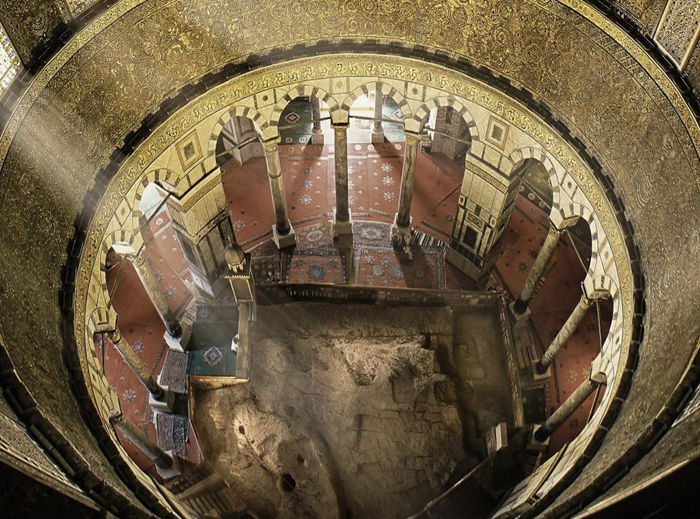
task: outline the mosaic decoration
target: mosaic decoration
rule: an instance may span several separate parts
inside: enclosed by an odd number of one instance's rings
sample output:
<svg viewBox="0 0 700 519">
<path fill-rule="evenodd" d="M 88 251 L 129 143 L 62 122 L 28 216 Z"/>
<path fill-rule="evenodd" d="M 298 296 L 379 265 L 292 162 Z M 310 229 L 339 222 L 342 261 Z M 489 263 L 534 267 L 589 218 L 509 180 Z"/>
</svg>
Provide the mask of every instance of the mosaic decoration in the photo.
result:
<svg viewBox="0 0 700 519">
<path fill-rule="evenodd" d="M 652 35 L 662 14 L 662 11 L 666 4 L 666 0 L 614 0 L 612 3 L 616 11 L 620 12 L 623 16 L 631 20 L 642 29 L 645 34 Z"/>
<path fill-rule="evenodd" d="M 66 4 L 67 4 L 70 11 L 73 16 L 77 16 L 85 11 L 89 8 L 93 6 L 99 0 L 66 0 Z"/>
<path fill-rule="evenodd" d="M 8 88 L 10 84 L 17 74 L 21 64 L 18 56 L 2 25 L 0 25 L 0 96 L 2 96 Z"/>
<path fill-rule="evenodd" d="M 674 62 L 681 71 L 687 63 L 700 35 L 700 0 L 671 0 L 665 10 L 654 39 Z"/>
</svg>

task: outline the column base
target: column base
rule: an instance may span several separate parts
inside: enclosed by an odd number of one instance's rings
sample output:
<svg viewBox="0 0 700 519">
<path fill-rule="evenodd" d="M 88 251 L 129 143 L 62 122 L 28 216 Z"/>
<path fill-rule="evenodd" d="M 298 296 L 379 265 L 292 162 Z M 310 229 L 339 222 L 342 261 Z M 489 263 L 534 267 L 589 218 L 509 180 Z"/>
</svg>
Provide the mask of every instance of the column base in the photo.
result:
<svg viewBox="0 0 700 519">
<path fill-rule="evenodd" d="M 531 312 L 528 306 L 524 313 L 520 314 L 515 310 L 515 301 L 508 304 L 508 308 L 512 317 L 515 319 L 515 324 L 519 324 L 526 321 L 530 318 Z"/>
<path fill-rule="evenodd" d="M 352 211 L 348 210 L 348 221 L 338 221 L 337 218 L 336 210 L 334 207 L 333 212 L 333 218 L 332 222 L 333 226 L 333 232 L 334 238 L 345 235 L 352 235 L 352 217 L 351 212 Z"/>
<path fill-rule="evenodd" d="M 156 465 L 157 471 L 161 478 L 165 480 L 171 479 L 178 476 L 182 475 L 182 470 L 181 463 L 177 455 L 176 455 L 171 451 L 166 451 L 166 454 L 171 458 L 173 463 L 169 468 L 165 469 L 161 468 Z"/>
<path fill-rule="evenodd" d="M 551 377 L 552 375 L 551 371 L 551 367 L 548 367 L 544 373 L 539 373 L 537 366 L 540 360 L 534 362 L 529 366 L 532 372 L 534 381 L 540 381 L 545 380 Z"/>
<path fill-rule="evenodd" d="M 275 224 L 272 228 L 273 232 L 272 242 L 274 242 L 278 249 L 282 249 L 296 245 L 295 233 L 290 223 L 290 228 L 288 232 L 284 235 L 280 234 Z"/>
<path fill-rule="evenodd" d="M 323 130 L 312 130 L 311 137 L 311 144 L 316 144 L 323 145 L 324 143 L 324 135 L 322 131 Z"/>
<path fill-rule="evenodd" d="M 412 224 L 413 219 L 412 215 L 409 219 L 409 224 L 406 226 L 402 226 L 397 223 L 398 217 L 398 212 L 394 219 L 391 230 L 392 238 L 392 243 L 394 235 L 398 235 L 405 239 L 406 236 L 412 234 Z"/>
<path fill-rule="evenodd" d="M 383 129 L 382 131 L 378 132 L 372 131 L 371 136 L 371 142 L 374 144 L 380 143 L 384 143 L 385 141 L 385 137 Z"/>
<path fill-rule="evenodd" d="M 538 432 L 543 426 L 543 424 L 536 424 L 533 429 L 533 433 L 529 443 L 526 450 L 541 451 L 545 450 L 549 444 L 549 436 L 548 436 L 542 440 L 538 440 L 536 436 Z"/>
<path fill-rule="evenodd" d="M 183 352 L 184 350 L 181 343 L 182 336 L 178 338 L 174 337 L 166 330 L 164 334 L 164 338 L 167 345 L 170 350 L 174 350 L 176 351 Z"/>
<path fill-rule="evenodd" d="M 152 394 L 149 393 L 149 404 L 152 408 L 160 411 L 169 413 L 173 411 L 175 402 L 175 394 L 169 390 L 168 386 L 161 386 L 164 392 L 164 400 L 158 400 L 154 398 Z"/>
</svg>

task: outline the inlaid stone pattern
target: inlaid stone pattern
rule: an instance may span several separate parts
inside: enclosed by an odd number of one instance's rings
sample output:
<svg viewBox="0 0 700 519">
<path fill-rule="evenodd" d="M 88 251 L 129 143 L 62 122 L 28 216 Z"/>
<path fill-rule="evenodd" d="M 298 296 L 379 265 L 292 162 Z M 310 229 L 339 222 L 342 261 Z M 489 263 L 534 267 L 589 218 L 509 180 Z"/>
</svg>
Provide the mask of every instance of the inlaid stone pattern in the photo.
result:
<svg viewBox="0 0 700 519">
<path fill-rule="evenodd" d="M 655 39 L 674 61 L 679 68 L 683 68 L 695 46 L 700 30 L 700 0 L 670 0 L 656 34 Z"/>
</svg>

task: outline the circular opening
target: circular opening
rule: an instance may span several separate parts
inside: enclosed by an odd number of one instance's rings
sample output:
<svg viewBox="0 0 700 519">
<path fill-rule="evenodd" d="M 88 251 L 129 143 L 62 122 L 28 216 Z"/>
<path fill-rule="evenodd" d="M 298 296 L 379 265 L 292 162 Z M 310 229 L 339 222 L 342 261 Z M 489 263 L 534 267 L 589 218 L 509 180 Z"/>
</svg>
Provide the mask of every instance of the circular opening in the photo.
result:
<svg viewBox="0 0 700 519">
<path fill-rule="evenodd" d="M 239 425 L 238 430 L 240 434 L 245 434 L 245 429 L 243 425 Z"/>
<path fill-rule="evenodd" d="M 290 473 L 286 473 L 282 475 L 281 474 L 278 484 L 279 489 L 284 493 L 289 493 L 293 492 L 296 487 L 296 482 Z"/>
<path fill-rule="evenodd" d="M 303 464 L 305 463 L 305 460 L 303 456 L 299 455 L 297 455 L 296 459 L 298 464 L 302 465 Z"/>
</svg>

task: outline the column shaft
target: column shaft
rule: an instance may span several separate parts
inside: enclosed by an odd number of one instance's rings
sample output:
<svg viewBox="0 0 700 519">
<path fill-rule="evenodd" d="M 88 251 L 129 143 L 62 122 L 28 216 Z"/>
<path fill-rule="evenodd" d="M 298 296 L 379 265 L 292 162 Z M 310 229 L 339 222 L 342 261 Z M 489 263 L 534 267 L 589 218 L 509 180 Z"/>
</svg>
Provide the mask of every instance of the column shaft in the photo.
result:
<svg viewBox="0 0 700 519">
<path fill-rule="evenodd" d="M 374 118 L 374 122 L 373 133 L 383 133 L 382 119 L 383 117 L 383 107 L 384 95 L 382 91 L 381 84 L 378 84 L 375 93 Z"/>
<path fill-rule="evenodd" d="M 348 170 L 347 147 L 347 134 L 348 124 L 334 124 L 333 127 L 335 138 L 335 176 L 336 198 L 336 222 L 347 222 L 349 218 L 348 185 Z"/>
<path fill-rule="evenodd" d="M 143 251 L 135 257 L 131 258 L 139 276 L 153 304 L 161 318 L 165 324 L 169 334 L 174 337 L 180 337 L 182 333 L 181 327 L 160 288 L 157 280 L 149 264 L 145 261 L 145 257 Z"/>
<path fill-rule="evenodd" d="M 278 150 L 278 138 L 262 142 L 267 166 L 267 172 L 269 180 L 273 205 L 276 219 L 276 227 L 278 232 L 283 235 L 289 233 L 290 228 L 283 182 L 282 177 L 281 165 Z"/>
<path fill-rule="evenodd" d="M 310 100 L 311 104 L 313 125 L 312 132 L 321 132 L 321 124 L 320 117 L 321 119 L 320 103 L 319 99 L 315 96 L 311 96 Z"/>
<path fill-rule="evenodd" d="M 535 436 L 538 441 L 543 441 L 548 437 L 574 413 L 593 392 L 599 384 L 588 377 L 569 397 L 546 421 L 544 425 L 536 432 Z"/>
<path fill-rule="evenodd" d="M 399 205 L 396 220 L 397 226 L 404 228 L 410 226 L 410 219 L 411 203 L 414 189 L 416 164 L 418 151 L 420 147 L 420 135 L 406 130 L 405 135 L 406 140 L 405 145 L 405 151 L 400 190 Z"/>
<path fill-rule="evenodd" d="M 118 328 L 108 335 L 112 343 L 122 356 L 126 362 L 155 399 L 161 401 L 165 399 L 165 393 L 162 387 L 154 379 L 145 363 L 141 359 L 122 335 Z"/>
<path fill-rule="evenodd" d="M 513 307 L 514 311 L 519 314 L 523 314 L 526 310 L 536 287 L 539 282 L 544 271 L 554 252 L 559 239 L 561 235 L 561 231 L 550 225 L 549 231 L 542 247 L 540 250 L 530 271 L 520 294 Z"/>
<path fill-rule="evenodd" d="M 562 328 L 536 365 L 537 372 L 541 374 L 545 373 L 547 369 L 561 349 L 573 334 L 583 318 L 586 312 L 591 305 L 591 300 L 583 293 L 579 302 L 572 313 L 567 320 Z"/>
<path fill-rule="evenodd" d="M 129 420 L 119 411 L 112 411 L 109 418 L 110 422 L 123 433 L 124 436 L 141 450 L 147 457 L 155 462 L 156 466 L 162 469 L 169 469 L 173 464 L 172 458 L 149 438 L 145 433 Z"/>
</svg>

